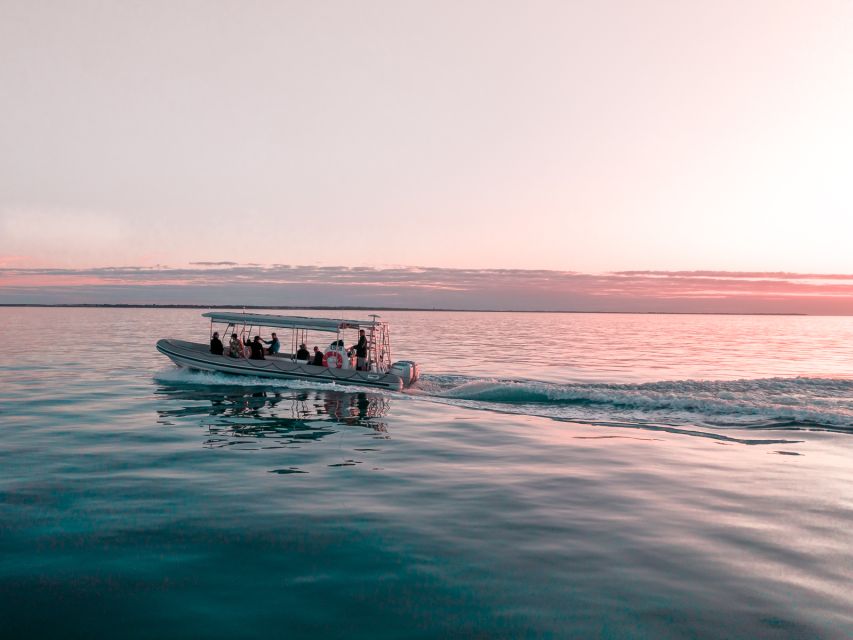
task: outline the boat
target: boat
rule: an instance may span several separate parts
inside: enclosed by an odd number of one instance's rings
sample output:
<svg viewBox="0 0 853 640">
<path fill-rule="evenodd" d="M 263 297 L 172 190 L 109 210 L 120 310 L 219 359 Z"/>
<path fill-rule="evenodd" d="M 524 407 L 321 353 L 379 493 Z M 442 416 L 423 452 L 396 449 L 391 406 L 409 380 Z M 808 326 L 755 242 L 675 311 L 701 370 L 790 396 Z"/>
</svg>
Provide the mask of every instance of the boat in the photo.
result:
<svg viewBox="0 0 853 640">
<path fill-rule="evenodd" d="M 411 360 L 391 362 L 390 329 L 388 323 L 380 320 L 378 315 L 371 315 L 371 320 L 352 320 L 212 311 L 201 315 L 210 319 L 210 337 L 217 329 L 226 347 L 226 355 L 212 354 L 209 344 L 169 338 L 161 339 L 156 343 L 157 350 L 172 360 L 176 365 L 194 370 L 267 378 L 308 380 L 317 382 L 380 388 L 399 391 L 414 384 L 419 376 L 419 366 Z M 227 353 L 228 338 L 236 333 L 243 344 L 258 335 L 266 341 L 261 332 L 267 330 L 279 330 L 282 335 L 290 329 L 290 351 L 273 354 L 265 352 L 263 360 L 244 357 L 230 357 Z M 333 334 L 334 338 L 324 350 L 323 366 L 314 365 L 311 360 L 297 359 L 298 345 L 307 344 L 309 334 L 321 345 Z M 367 358 L 360 370 L 353 354 L 344 347 L 348 337 L 354 343 L 358 341 L 359 330 L 364 330 L 367 341 Z M 285 344 L 284 336 L 278 335 L 280 343 Z M 323 342 L 316 338 L 318 333 L 323 334 Z"/>
</svg>

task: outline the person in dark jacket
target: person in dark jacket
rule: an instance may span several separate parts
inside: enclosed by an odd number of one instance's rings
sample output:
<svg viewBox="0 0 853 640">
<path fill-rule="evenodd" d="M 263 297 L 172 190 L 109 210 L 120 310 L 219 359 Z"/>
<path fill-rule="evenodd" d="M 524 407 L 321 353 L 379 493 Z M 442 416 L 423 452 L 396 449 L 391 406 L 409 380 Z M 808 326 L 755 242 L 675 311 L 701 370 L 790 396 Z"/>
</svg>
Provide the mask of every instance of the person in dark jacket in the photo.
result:
<svg viewBox="0 0 853 640">
<path fill-rule="evenodd" d="M 358 343 L 349 349 L 355 349 L 357 360 L 357 370 L 365 370 L 367 367 L 366 363 L 367 357 L 368 345 L 364 330 L 362 329 L 359 333 L 359 338 Z"/>
<path fill-rule="evenodd" d="M 318 346 L 314 346 L 314 351 L 313 366 L 323 366 L 323 360 L 324 356 L 323 352 L 319 350 Z"/>
<path fill-rule="evenodd" d="M 246 346 L 249 346 L 251 350 L 251 354 L 248 359 L 259 360 L 265 360 L 263 345 L 260 337 L 256 335 L 252 342 L 245 341 Z"/>
<path fill-rule="evenodd" d="M 310 354 L 306 347 L 307 346 L 303 343 L 297 351 L 296 356 L 296 360 L 306 360 L 306 361 L 310 358 Z"/>
<path fill-rule="evenodd" d="M 221 340 L 220 340 L 218 332 L 214 332 L 210 342 L 210 352 L 215 355 L 223 355 L 224 351 L 224 346 Z"/>
</svg>

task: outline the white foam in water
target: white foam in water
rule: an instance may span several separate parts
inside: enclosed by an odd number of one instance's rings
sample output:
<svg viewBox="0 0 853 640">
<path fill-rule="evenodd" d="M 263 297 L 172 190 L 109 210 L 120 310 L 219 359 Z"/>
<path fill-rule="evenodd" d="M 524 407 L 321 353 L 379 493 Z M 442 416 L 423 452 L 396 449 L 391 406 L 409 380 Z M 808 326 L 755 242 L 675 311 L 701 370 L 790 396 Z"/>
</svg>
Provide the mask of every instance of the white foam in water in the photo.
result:
<svg viewBox="0 0 853 640">
<path fill-rule="evenodd" d="M 486 403 L 493 405 L 524 406 L 533 413 L 580 419 L 586 419 L 606 411 L 609 416 L 630 414 L 633 419 L 682 420 L 688 417 L 719 425 L 728 421 L 738 424 L 753 421 L 780 423 L 801 423 L 848 429 L 853 427 L 853 380 L 809 378 L 771 378 L 767 379 L 724 381 L 703 381 L 691 380 L 634 384 L 557 384 L 534 381 L 517 381 L 473 379 L 448 387 L 448 380 L 433 382 L 433 391 L 443 398 Z"/>
<path fill-rule="evenodd" d="M 559 384 L 528 380 L 521 381 L 434 375 L 425 375 L 413 389 L 402 394 L 358 386 L 298 380 L 284 380 L 198 371 L 169 367 L 154 374 L 157 381 L 167 383 L 345 391 L 421 398 L 476 408 L 494 409 L 580 421 L 623 419 L 633 422 L 697 422 L 718 426 L 806 426 L 853 430 L 853 380 L 814 378 L 775 378 L 727 381 L 682 380 L 639 384 L 615 384 L 593 383 Z"/>
<path fill-rule="evenodd" d="M 344 385 L 306 380 L 286 380 L 254 376 L 232 375 L 224 373 L 193 370 L 176 367 L 167 367 L 154 374 L 154 379 L 161 383 L 182 384 L 194 384 L 212 386 L 235 386 L 300 389 L 358 392 L 368 392 L 375 395 L 386 394 L 387 390 L 348 384 Z"/>
</svg>

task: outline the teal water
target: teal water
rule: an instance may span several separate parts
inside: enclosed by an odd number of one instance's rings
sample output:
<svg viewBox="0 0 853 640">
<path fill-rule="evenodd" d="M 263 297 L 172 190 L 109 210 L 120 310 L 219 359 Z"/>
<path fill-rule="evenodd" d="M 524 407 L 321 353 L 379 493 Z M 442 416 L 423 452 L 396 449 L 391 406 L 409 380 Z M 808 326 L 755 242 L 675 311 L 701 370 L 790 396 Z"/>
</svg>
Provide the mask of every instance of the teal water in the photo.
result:
<svg viewBox="0 0 853 640">
<path fill-rule="evenodd" d="M 404 394 L 227 377 L 179 370 L 153 349 L 158 337 L 207 338 L 207 326 L 195 310 L 1 309 L 0 367 L 0 634 L 4 637 L 406 638 L 463 637 L 498 638 L 848 638 L 853 636 L 853 318 L 424 313 L 391 313 L 395 357 L 418 359 L 426 375 L 417 389 Z"/>
</svg>

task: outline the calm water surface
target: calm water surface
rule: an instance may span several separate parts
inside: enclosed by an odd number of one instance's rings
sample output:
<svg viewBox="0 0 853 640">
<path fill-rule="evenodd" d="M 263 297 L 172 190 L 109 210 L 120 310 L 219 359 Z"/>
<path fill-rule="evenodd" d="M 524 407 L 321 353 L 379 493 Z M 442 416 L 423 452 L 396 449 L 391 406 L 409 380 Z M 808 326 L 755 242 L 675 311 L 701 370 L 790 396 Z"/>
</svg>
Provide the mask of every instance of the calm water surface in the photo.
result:
<svg viewBox="0 0 853 640">
<path fill-rule="evenodd" d="M 402 394 L 180 371 L 153 349 L 159 336 L 207 339 L 208 327 L 196 310 L 0 309 L 0 607 L 0 637 L 402 638 L 463 637 L 502 638 L 850 638 L 853 629 L 853 318 L 439 313 L 391 313 L 395 358 L 416 358 L 426 373 L 418 389 Z"/>
</svg>

